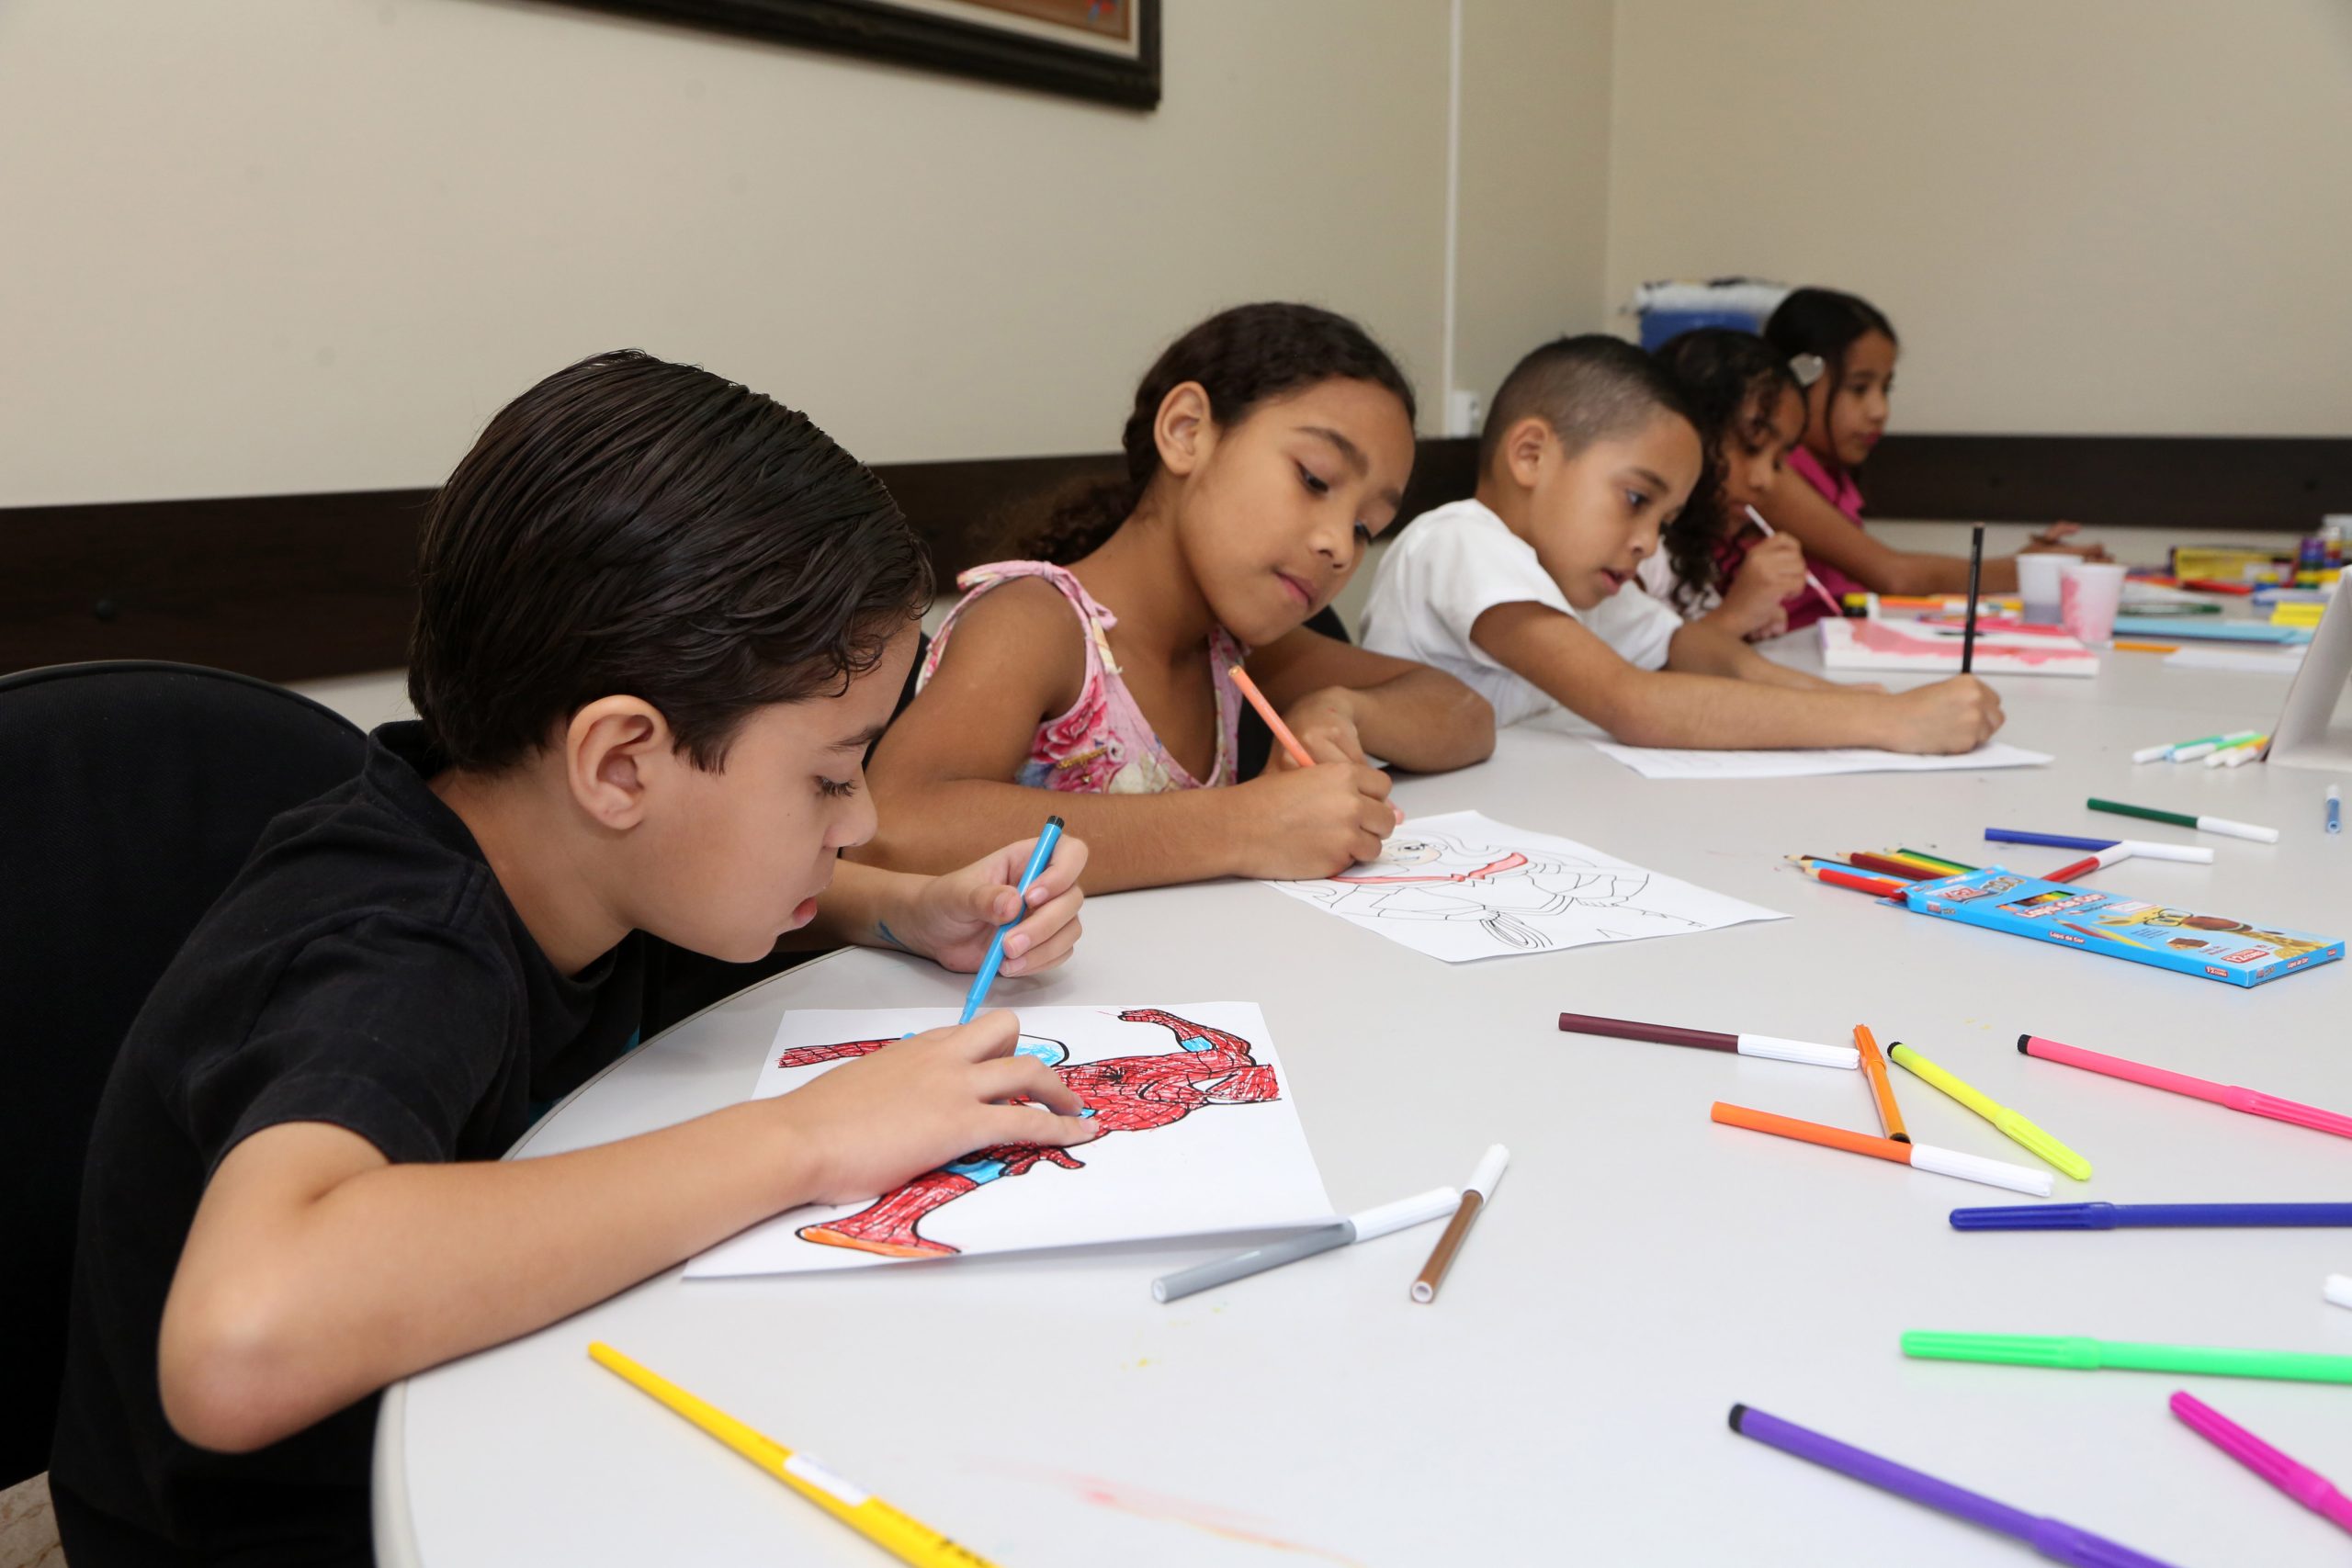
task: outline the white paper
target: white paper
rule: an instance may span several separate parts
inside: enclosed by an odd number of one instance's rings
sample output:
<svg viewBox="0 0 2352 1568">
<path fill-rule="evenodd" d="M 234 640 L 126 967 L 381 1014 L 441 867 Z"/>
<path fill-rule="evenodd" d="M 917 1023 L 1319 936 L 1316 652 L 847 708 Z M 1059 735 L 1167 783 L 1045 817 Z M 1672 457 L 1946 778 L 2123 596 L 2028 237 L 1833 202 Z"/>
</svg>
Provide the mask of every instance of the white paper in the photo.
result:
<svg viewBox="0 0 2352 1568">
<path fill-rule="evenodd" d="M 1111 1131 L 1067 1151 L 1018 1144 L 979 1151 L 867 1203 L 792 1210 L 723 1243 L 687 1264 L 687 1278 L 820 1271 L 916 1259 L 1310 1224 L 1335 1219 L 1261 1011 L 1253 1003 L 1211 1002 L 1149 1008 L 1040 1008 L 1023 1011 L 1020 1051 L 1051 1064 Z M 752 1098 L 778 1096 L 903 1035 L 955 1023 L 956 1008 L 792 1011 L 782 1019 Z"/>
<path fill-rule="evenodd" d="M 1360 863 L 1337 878 L 1265 884 L 1422 953 L 1453 963 L 1713 930 L 1736 923 L 1785 918 L 1781 914 L 1650 872 L 1572 840 L 1508 826 L 1473 811 L 1408 819 L 1387 841 L 1381 861 Z"/>
<path fill-rule="evenodd" d="M 1826 617 L 1817 623 L 1826 670 L 1949 674 L 1959 673 L 1964 638 L 1929 624 Z M 2028 632 L 1980 630 L 1974 643 L 1973 671 L 1982 674 L 2096 675 L 2099 656 L 2071 637 Z"/>
<path fill-rule="evenodd" d="M 1963 771 L 2040 765 L 2052 761 L 2052 756 L 1999 742 L 1989 742 L 1966 754 L 1916 755 L 1866 748 L 1762 750 L 1688 750 L 1634 747 L 1596 740 L 1595 748 L 1649 779 L 1753 779 L 1805 777 L 1855 773 Z"/>
</svg>

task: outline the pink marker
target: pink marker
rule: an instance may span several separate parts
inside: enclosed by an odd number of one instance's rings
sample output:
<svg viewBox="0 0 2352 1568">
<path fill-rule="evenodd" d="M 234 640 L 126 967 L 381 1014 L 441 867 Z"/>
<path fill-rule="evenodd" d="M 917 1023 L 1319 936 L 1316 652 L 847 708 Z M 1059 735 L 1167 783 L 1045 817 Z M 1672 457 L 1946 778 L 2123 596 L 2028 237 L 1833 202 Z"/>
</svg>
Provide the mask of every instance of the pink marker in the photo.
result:
<svg viewBox="0 0 2352 1568">
<path fill-rule="evenodd" d="M 2346 1531 L 2352 1531 L 2352 1499 L 2320 1474 L 2292 1459 L 2182 1390 L 2172 1394 L 2168 1404 L 2175 1415 L 2195 1431 L 2276 1488 Z"/>
<path fill-rule="evenodd" d="M 2352 1138 L 2352 1117 L 2244 1088 L 2225 1085 L 2022 1033 L 2017 1046 L 2022 1054 L 2215 1103 L 2238 1111 L 2268 1118 Z"/>
</svg>

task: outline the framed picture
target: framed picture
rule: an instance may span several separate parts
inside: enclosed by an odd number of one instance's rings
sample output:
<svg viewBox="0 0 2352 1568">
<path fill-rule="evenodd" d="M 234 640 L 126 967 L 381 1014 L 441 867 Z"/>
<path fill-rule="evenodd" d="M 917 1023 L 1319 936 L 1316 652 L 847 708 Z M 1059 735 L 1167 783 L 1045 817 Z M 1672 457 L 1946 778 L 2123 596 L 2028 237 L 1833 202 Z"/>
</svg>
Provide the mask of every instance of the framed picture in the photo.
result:
<svg viewBox="0 0 2352 1568">
<path fill-rule="evenodd" d="M 595 8 L 655 17 L 892 62 L 1141 109 L 1156 107 L 1160 93 L 1159 0 L 571 0 Z"/>
</svg>

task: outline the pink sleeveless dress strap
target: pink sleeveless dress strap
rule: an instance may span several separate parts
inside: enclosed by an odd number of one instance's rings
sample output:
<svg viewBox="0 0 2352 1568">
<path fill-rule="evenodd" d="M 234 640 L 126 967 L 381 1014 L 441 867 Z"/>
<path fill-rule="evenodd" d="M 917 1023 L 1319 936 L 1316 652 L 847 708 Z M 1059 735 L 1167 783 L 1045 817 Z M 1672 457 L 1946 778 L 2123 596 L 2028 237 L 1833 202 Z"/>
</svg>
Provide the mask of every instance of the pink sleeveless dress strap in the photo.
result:
<svg viewBox="0 0 2352 1568">
<path fill-rule="evenodd" d="M 974 567 L 957 578 L 964 595 L 934 634 L 918 678 L 918 691 L 933 674 L 963 612 L 984 594 L 1008 581 L 1033 577 L 1048 582 L 1069 603 L 1080 624 L 1086 668 L 1080 693 L 1069 710 L 1038 726 L 1016 784 L 1066 793 L 1149 794 L 1236 783 L 1239 694 L 1227 671 L 1246 652 L 1221 626 L 1212 632 L 1210 648 L 1218 736 L 1209 778 L 1198 780 L 1163 747 L 1124 682 L 1107 635 L 1117 620 L 1067 569 L 1046 562 L 1015 560 Z"/>
<path fill-rule="evenodd" d="M 1842 469 L 1833 476 L 1813 453 L 1801 446 L 1789 455 L 1787 468 L 1801 477 L 1859 528 L 1862 527 L 1863 494 L 1850 473 Z M 1783 601 L 1789 628 L 1793 631 L 1824 617 L 1827 612 L 1819 598 L 1807 588 Z M 1808 557 L 1808 565 L 1833 599 L 1842 603 L 1846 593 L 1866 592 L 1862 584 L 1817 558 Z"/>
</svg>

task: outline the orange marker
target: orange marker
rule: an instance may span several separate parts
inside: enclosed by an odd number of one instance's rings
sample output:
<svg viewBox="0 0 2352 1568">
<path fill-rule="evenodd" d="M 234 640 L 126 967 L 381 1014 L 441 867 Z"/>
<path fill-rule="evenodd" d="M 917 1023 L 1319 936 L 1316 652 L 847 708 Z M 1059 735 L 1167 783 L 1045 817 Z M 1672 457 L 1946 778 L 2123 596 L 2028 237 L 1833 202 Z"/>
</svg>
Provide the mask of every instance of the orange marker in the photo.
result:
<svg viewBox="0 0 2352 1568">
<path fill-rule="evenodd" d="M 2052 1186 L 2050 1173 L 1930 1145 L 1874 1136 L 1723 1102 L 1714 1102 L 1710 1112 L 1713 1122 L 1867 1156 L 1958 1179 L 1980 1182 L 2042 1197 L 2050 1196 Z"/>
<path fill-rule="evenodd" d="M 1908 1144 L 1911 1140 L 1905 1129 L 1894 1094 L 1883 1055 L 1868 1027 L 1858 1023 L 1853 1030 L 1854 1039 L 1885 1136 L 1892 1141 Z"/>
<path fill-rule="evenodd" d="M 1238 690 L 1257 711 L 1274 737 L 1299 767 L 1305 768 L 1316 765 L 1315 761 L 1239 664 L 1229 667 L 1229 673 Z"/>
</svg>

